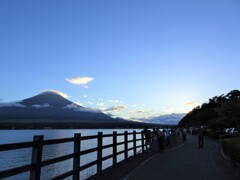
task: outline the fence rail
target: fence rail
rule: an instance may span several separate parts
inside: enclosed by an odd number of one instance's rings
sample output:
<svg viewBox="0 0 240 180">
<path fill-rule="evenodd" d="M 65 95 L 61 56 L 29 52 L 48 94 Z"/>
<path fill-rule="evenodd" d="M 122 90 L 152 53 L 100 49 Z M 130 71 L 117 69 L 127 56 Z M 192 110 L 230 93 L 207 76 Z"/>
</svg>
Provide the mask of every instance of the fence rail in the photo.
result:
<svg viewBox="0 0 240 180">
<path fill-rule="evenodd" d="M 144 138 L 142 133 L 134 131 L 129 133 L 127 131 L 117 134 L 116 130 L 112 134 L 103 134 L 102 132 L 98 132 L 98 135 L 88 136 L 83 136 L 79 133 L 75 134 L 73 138 L 56 139 L 48 140 L 44 140 L 44 136 L 34 136 L 32 142 L 28 142 L 9 144 L 0 145 L 0 152 L 5 151 L 21 149 L 28 148 L 32 148 L 32 152 L 31 163 L 29 164 L 14 168 L 5 170 L 0 172 L 0 179 L 5 178 L 16 175 L 26 172 L 30 172 L 30 180 L 40 180 L 41 176 L 41 169 L 46 166 L 61 162 L 66 160 L 73 159 L 72 170 L 59 175 L 52 179 L 63 179 L 72 176 L 73 180 L 77 180 L 80 179 L 80 172 L 92 166 L 97 165 L 97 174 L 101 176 L 103 169 L 102 165 L 104 161 L 112 158 L 112 164 L 114 167 L 117 163 L 117 156 L 123 154 L 124 156 L 124 160 L 127 160 L 129 156 L 129 151 L 133 150 L 134 157 L 137 153 L 137 149 L 141 148 L 142 152 L 144 152 Z M 52 158 L 46 160 L 42 160 L 43 148 L 44 146 L 49 145 L 67 143 L 72 141 L 73 145 L 73 153 L 58 157 Z M 80 164 L 81 156 L 88 154 L 93 152 L 97 152 L 97 158 L 96 160 L 81 166 Z M 97 140 L 97 147 L 85 150 L 81 150 L 81 141 L 92 140 L 94 139 Z M 107 137 L 112 137 L 112 144 L 103 145 L 103 138 Z M 112 148 L 112 154 L 107 156 L 103 157 L 103 150 L 108 148 Z M 124 142 L 117 142 L 117 137 L 124 136 Z M 124 150 L 117 152 L 117 146 L 124 145 Z M 129 148 L 128 143 L 133 143 L 133 147 Z M 139 133 L 142 138 L 136 138 Z M 132 139 L 129 141 L 129 135 L 132 135 Z M 137 145 L 138 140 L 141 145 Z"/>
</svg>

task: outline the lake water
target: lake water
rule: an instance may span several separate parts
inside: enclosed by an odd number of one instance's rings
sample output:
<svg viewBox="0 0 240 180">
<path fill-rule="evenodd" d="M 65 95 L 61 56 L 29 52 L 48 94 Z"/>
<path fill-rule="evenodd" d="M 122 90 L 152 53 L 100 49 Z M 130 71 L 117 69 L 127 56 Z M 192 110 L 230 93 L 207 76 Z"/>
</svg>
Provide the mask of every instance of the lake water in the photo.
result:
<svg viewBox="0 0 240 180">
<path fill-rule="evenodd" d="M 44 140 L 65 138 L 74 137 L 74 133 L 81 133 L 82 136 L 97 135 L 98 132 L 103 132 L 103 134 L 112 134 L 114 130 L 118 133 L 123 133 L 124 131 L 133 132 L 133 129 L 100 129 L 96 130 L 82 129 L 74 130 L 0 130 L 0 144 L 5 144 L 23 142 L 29 142 L 33 140 L 33 135 L 44 135 Z M 17 150 L 7 151 L 0 152 L 0 171 L 21 166 L 26 165 L 31 163 L 31 158 L 32 148 L 26 148 Z M 53 145 L 43 146 L 43 159 L 44 160 L 70 154 L 73 152 L 73 142 Z M 42 169 L 41 175 L 41 179 L 45 180 L 50 179 L 55 176 L 62 174 L 65 172 L 72 170 L 72 166 L 73 160 L 69 158 L 69 160 L 47 166 Z M 81 150 L 91 149 L 92 148 L 97 147 L 97 140 L 89 140 L 81 142 Z M 92 153 L 82 156 L 81 157 L 81 166 L 90 162 L 94 161 L 97 157 L 97 153 Z M 96 166 L 93 166 L 81 172 L 81 179 L 85 179 L 96 173 Z M 7 178 L 5 179 L 29 179 L 29 171 L 18 175 Z M 112 158 L 103 162 L 103 169 L 104 169 L 112 165 Z M 103 157 L 112 154 L 112 148 L 108 148 L 103 151 Z M 112 144 L 112 138 L 103 138 L 103 145 Z M 124 159 L 124 154 L 117 156 L 118 163 Z M 124 141 L 124 136 L 119 136 L 116 142 L 120 142 Z M 125 146 L 121 145 L 117 147 L 118 152 L 119 151 L 123 150 Z M 130 148 L 134 145 L 129 142 L 128 147 Z M 133 155 L 133 151 L 129 151 L 129 156 Z M 128 139 L 131 140 L 132 139 L 132 135 L 129 135 Z M 139 132 L 142 130 L 138 129 L 135 131 Z M 137 146 L 142 143 L 138 141 Z M 137 140 L 141 136 L 137 135 Z M 71 177 L 66 179 L 72 179 Z"/>
</svg>

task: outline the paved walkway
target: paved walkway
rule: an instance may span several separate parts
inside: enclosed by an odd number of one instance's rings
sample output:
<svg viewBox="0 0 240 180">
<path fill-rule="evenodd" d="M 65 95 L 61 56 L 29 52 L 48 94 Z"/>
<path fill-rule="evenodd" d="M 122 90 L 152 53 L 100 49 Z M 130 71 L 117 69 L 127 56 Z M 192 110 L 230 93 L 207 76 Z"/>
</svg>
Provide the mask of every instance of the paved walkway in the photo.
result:
<svg viewBox="0 0 240 180">
<path fill-rule="evenodd" d="M 158 179 L 165 180 L 223 180 L 239 180 L 240 178 L 234 171 L 229 163 L 222 157 L 221 151 L 220 144 L 215 141 L 212 141 L 205 138 L 205 144 L 203 149 L 197 148 L 197 137 L 188 135 L 187 140 L 184 144 L 163 153 L 156 154 L 145 161 L 132 171 L 123 179 L 128 180 L 160 180 Z"/>
</svg>

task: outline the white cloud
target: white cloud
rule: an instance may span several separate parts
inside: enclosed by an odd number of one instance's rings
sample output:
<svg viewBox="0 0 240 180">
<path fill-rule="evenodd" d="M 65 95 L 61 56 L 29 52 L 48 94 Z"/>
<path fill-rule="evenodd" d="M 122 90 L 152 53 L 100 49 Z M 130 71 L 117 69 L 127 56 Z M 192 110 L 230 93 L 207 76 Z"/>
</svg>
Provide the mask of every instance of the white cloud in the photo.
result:
<svg viewBox="0 0 240 180">
<path fill-rule="evenodd" d="M 58 90 L 46 90 L 43 92 L 49 91 L 54 92 L 60 95 L 65 98 L 69 98 L 70 96 Z"/>
<path fill-rule="evenodd" d="M 72 104 L 67 105 L 62 108 L 64 109 L 75 109 L 79 108 L 77 105 L 72 103 Z"/>
<path fill-rule="evenodd" d="M 106 103 L 101 102 L 97 103 L 98 104 L 96 105 L 101 107 L 105 105 L 105 104 Z"/>
<path fill-rule="evenodd" d="M 84 99 L 85 98 L 89 97 L 87 95 L 83 95 Z"/>
<path fill-rule="evenodd" d="M 113 106 L 104 110 L 106 112 L 115 112 L 120 111 L 127 108 L 127 106 L 121 105 L 119 106 Z"/>
<path fill-rule="evenodd" d="M 92 108 L 84 108 L 83 110 L 87 112 L 100 113 L 101 113 L 101 110 L 100 109 Z"/>
<path fill-rule="evenodd" d="M 130 111 L 130 113 L 134 113 L 143 114 L 149 114 L 149 112 L 145 110 L 132 110 L 134 111 Z"/>
<path fill-rule="evenodd" d="M 66 78 L 65 80 L 73 84 L 80 85 L 85 85 L 94 80 L 94 78 L 90 77 L 72 77 L 70 78 Z M 86 88 L 88 88 L 88 86 L 83 86 Z"/>
<path fill-rule="evenodd" d="M 62 108 L 65 109 L 73 109 L 74 111 L 85 112 L 100 113 L 101 111 L 99 109 L 87 108 L 80 107 L 75 104 L 70 104 Z"/>
<path fill-rule="evenodd" d="M 88 103 L 89 105 L 93 105 L 95 103 L 90 101 Z"/>
<path fill-rule="evenodd" d="M 0 107 L 24 107 L 26 106 L 19 103 L 21 102 L 10 102 L 8 103 L 0 103 Z"/>
<path fill-rule="evenodd" d="M 86 86 L 82 86 L 86 89 L 90 88 L 89 87 L 89 86 L 84 85 Z"/>
<path fill-rule="evenodd" d="M 110 100 L 108 101 L 109 103 L 118 104 L 123 103 L 123 101 L 117 100 Z"/>
<path fill-rule="evenodd" d="M 32 107 L 39 108 L 40 108 L 53 107 L 51 106 L 50 105 L 46 103 L 46 104 L 41 105 L 37 104 L 32 105 Z"/>
<path fill-rule="evenodd" d="M 76 104 L 80 106 L 82 106 L 84 105 L 80 102 L 73 102 Z"/>
</svg>

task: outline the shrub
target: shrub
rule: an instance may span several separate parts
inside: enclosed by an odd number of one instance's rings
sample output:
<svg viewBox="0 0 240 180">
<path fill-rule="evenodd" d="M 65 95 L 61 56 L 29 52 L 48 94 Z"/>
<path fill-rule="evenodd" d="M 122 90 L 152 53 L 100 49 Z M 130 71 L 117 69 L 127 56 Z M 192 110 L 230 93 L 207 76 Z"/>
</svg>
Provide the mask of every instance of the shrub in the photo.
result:
<svg viewBox="0 0 240 180">
<path fill-rule="evenodd" d="M 222 145 L 224 153 L 229 155 L 233 160 L 235 163 L 240 164 L 240 137 L 236 137 L 238 138 L 231 138 L 222 140 Z"/>
<path fill-rule="evenodd" d="M 235 133 L 233 134 L 223 134 L 221 135 L 221 139 L 234 138 L 240 137 L 240 133 Z"/>
<path fill-rule="evenodd" d="M 208 131 L 206 135 L 210 138 L 217 139 L 219 139 L 219 135 L 218 132 Z"/>
</svg>

